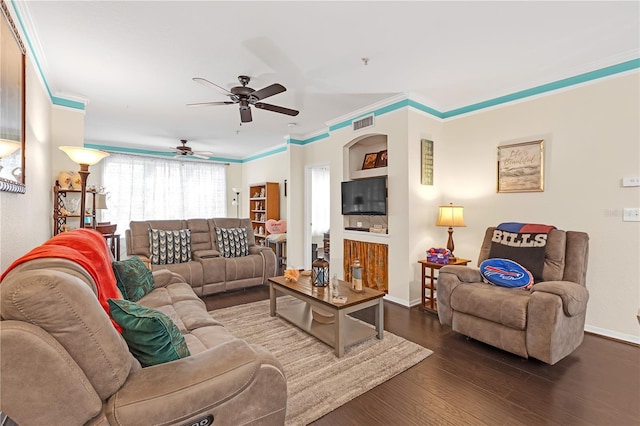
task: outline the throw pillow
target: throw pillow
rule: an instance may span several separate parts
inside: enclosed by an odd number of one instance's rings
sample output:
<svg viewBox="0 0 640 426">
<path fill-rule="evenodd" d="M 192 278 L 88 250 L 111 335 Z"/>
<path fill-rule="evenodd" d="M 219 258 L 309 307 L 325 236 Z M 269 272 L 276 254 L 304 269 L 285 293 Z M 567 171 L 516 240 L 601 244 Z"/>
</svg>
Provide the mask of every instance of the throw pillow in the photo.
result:
<svg viewBox="0 0 640 426">
<path fill-rule="evenodd" d="M 150 260 L 152 264 L 169 264 L 187 262 L 191 260 L 190 229 L 172 230 L 169 231 L 165 230 L 149 229 L 150 247 Z"/>
<path fill-rule="evenodd" d="M 503 287 L 529 289 L 534 283 L 533 276 L 526 268 L 514 261 L 507 259 L 494 258 L 483 261 L 480 265 L 480 270 L 481 274 L 486 281 L 492 284 Z"/>
<path fill-rule="evenodd" d="M 108 299 L 112 319 L 121 326 L 123 330 L 122 335 L 127 343 L 130 351 L 140 363 L 144 367 L 172 361 L 189 356 L 190 353 L 183 335 L 169 317 L 162 313 L 127 300 Z"/>
<path fill-rule="evenodd" d="M 247 231 L 246 228 L 223 228 L 215 227 L 216 237 L 216 242 L 218 250 L 222 256 L 228 258 L 245 256 L 249 254 Z"/>
<path fill-rule="evenodd" d="M 286 233 L 287 229 L 285 220 L 278 220 L 270 219 L 266 221 L 265 226 L 266 230 L 271 234 L 275 234 Z"/>
<path fill-rule="evenodd" d="M 116 261 L 112 262 L 112 266 L 116 279 L 116 283 L 124 298 L 135 303 L 150 292 L 154 287 L 154 280 L 151 272 L 146 266 L 140 258 L 136 256 L 122 261 Z"/>
</svg>

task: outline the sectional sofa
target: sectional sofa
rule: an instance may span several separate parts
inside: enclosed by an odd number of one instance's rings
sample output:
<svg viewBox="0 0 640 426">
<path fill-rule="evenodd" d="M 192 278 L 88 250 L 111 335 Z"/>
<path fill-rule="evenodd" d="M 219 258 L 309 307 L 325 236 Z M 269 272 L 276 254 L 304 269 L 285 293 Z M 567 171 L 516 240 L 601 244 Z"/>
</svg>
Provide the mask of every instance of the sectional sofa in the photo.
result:
<svg viewBox="0 0 640 426">
<path fill-rule="evenodd" d="M 128 256 L 138 256 L 150 266 L 152 270 L 167 269 L 180 275 L 191 285 L 195 293 L 200 297 L 231 290 L 259 285 L 269 282 L 267 279 L 276 275 L 276 255 L 270 248 L 256 245 L 250 219 L 220 218 L 207 219 L 131 221 L 129 229 L 125 232 L 127 252 Z M 176 236 L 181 232 L 183 256 L 178 256 L 165 253 L 169 260 L 162 258 L 162 251 L 154 256 L 153 249 L 162 250 L 162 244 L 158 244 L 154 231 L 172 231 Z M 238 229 L 244 229 L 246 233 L 246 240 L 243 232 L 239 242 L 235 240 L 237 250 L 246 249 L 242 255 L 229 248 L 228 241 L 220 235 Z"/>
<path fill-rule="evenodd" d="M 287 397 L 286 380 L 280 363 L 268 350 L 236 337 L 208 314 L 204 304 L 180 275 L 164 270 L 152 272 L 135 258 L 116 263 L 139 263 L 139 267 L 118 275 L 117 282 L 124 278 L 139 291 L 138 282 L 150 283 L 134 300 L 132 291 L 118 291 L 110 254 L 103 237 L 94 230 L 80 229 L 58 235 L 14 262 L 0 279 L 0 377 L 0 410 L 20 425 L 193 425 L 283 425 L 285 417 Z M 149 354 L 167 357 L 156 363 L 145 363 Z M 136 350 L 141 344 L 147 353 L 143 359 Z M 124 305 L 128 310 L 115 314 Z"/>
</svg>

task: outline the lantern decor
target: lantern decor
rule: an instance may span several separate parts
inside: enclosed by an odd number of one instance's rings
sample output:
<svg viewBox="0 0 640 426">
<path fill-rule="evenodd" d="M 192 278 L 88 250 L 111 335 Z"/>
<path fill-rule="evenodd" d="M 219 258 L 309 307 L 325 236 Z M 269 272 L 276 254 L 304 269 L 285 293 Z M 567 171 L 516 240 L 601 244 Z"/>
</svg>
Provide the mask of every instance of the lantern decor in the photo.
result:
<svg viewBox="0 0 640 426">
<path fill-rule="evenodd" d="M 358 258 L 356 258 L 351 266 L 351 273 L 352 277 L 351 284 L 351 290 L 358 292 L 362 292 L 363 290 L 362 271 L 362 267 L 360 262 Z"/>
<path fill-rule="evenodd" d="M 329 263 L 325 260 L 321 258 L 315 260 L 312 264 L 312 285 L 318 287 L 324 287 L 328 285 L 330 280 L 329 271 Z"/>
</svg>

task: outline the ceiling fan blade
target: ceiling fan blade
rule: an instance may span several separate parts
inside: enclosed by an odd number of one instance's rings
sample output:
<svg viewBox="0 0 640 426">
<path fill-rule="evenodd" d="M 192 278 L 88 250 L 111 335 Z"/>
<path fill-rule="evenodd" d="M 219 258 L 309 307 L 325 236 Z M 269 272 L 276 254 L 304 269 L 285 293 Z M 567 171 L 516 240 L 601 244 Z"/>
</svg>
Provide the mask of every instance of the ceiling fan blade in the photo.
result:
<svg viewBox="0 0 640 426">
<path fill-rule="evenodd" d="M 212 106 L 221 105 L 234 104 L 234 102 L 230 101 L 220 101 L 218 102 L 211 102 L 195 103 L 187 104 L 188 107 L 195 107 Z"/>
<path fill-rule="evenodd" d="M 252 120 L 252 114 L 250 108 L 246 107 L 248 108 L 241 108 L 240 110 L 241 122 L 244 123 L 251 122 Z"/>
<path fill-rule="evenodd" d="M 256 98 L 257 100 L 261 100 L 266 98 L 286 91 L 286 88 L 280 84 L 276 83 L 251 93 L 250 96 Z"/>
<path fill-rule="evenodd" d="M 280 113 L 292 116 L 297 116 L 299 113 L 299 111 L 279 106 L 259 102 L 259 103 L 254 104 L 256 108 L 267 110 Z"/>
<path fill-rule="evenodd" d="M 194 81 L 206 86 L 211 87 L 222 92 L 226 95 L 232 95 L 232 93 L 228 90 L 211 82 L 210 81 L 203 78 L 194 77 L 193 80 Z"/>
<path fill-rule="evenodd" d="M 193 154 L 196 155 L 204 156 L 207 158 L 213 156 L 214 153 L 209 151 L 194 151 Z"/>
<path fill-rule="evenodd" d="M 202 159 L 210 159 L 208 158 L 212 155 L 206 156 L 208 155 L 203 155 L 203 153 L 194 153 L 193 152 L 192 157 L 194 157 Z"/>
</svg>

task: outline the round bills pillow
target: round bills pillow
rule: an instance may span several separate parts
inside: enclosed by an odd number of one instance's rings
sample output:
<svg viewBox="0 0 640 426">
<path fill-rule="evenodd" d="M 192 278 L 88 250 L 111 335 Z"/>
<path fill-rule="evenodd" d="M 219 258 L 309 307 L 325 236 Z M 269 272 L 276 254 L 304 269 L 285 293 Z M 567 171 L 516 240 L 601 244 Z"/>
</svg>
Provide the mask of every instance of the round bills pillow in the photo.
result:
<svg viewBox="0 0 640 426">
<path fill-rule="evenodd" d="M 508 259 L 496 258 L 484 260 L 480 266 L 480 270 L 481 274 L 485 280 L 494 285 L 512 288 L 520 288 L 527 289 L 532 286 L 534 282 L 532 274 L 528 270 L 518 263 Z"/>
</svg>

